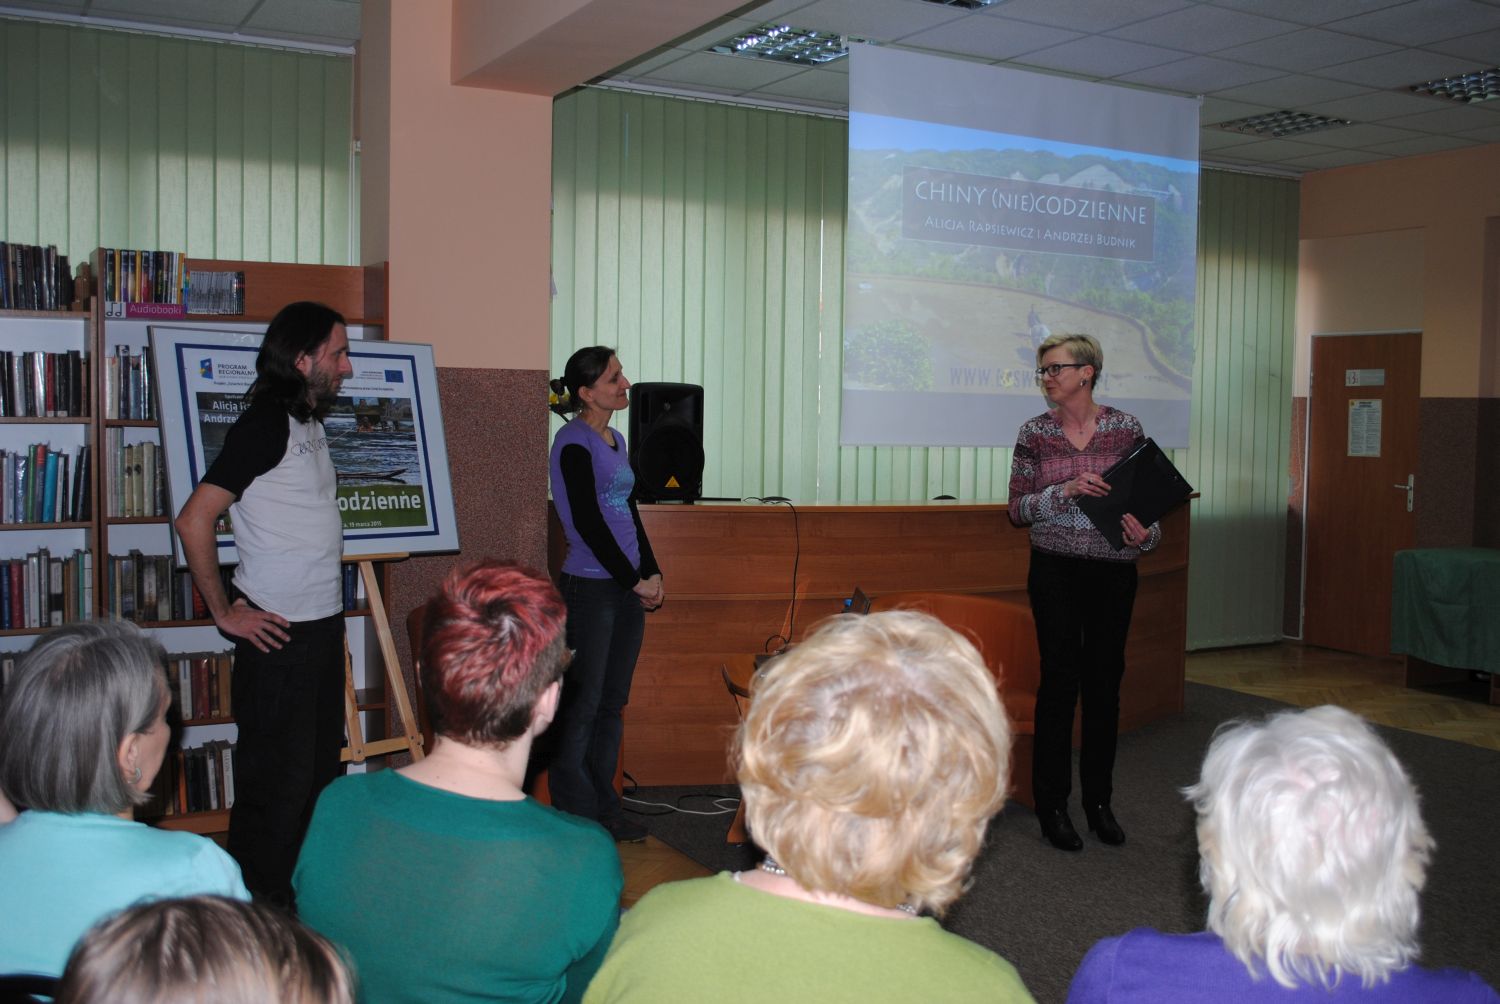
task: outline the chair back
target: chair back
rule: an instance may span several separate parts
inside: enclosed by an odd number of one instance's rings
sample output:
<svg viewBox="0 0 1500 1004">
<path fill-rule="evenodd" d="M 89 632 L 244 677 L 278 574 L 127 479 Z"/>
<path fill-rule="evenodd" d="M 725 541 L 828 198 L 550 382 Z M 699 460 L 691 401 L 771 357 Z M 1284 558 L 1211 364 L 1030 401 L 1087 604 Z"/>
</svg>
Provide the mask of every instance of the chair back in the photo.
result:
<svg viewBox="0 0 1500 1004">
<path fill-rule="evenodd" d="M 999 598 L 969 594 L 912 591 L 886 594 L 874 600 L 871 611 L 909 609 L 927 612 L 971 640 L 997 679 L 1003 702 L 1013 723 L 1029 732 L 1034 718 L 1035 699 L 1040 673 L 1040 660 L 1033 617 L 1029 606 Z"/>
<path fill-rule="evenodd" d="M 997 680 L 1000 697 L 1012 727 L 1012 747 L 1010 759 L 1011 798 L 1030 808 L 1034 806 L 1031 779 L 1036 693 L 1040 678 L 1040 660 L 1035 623 L 1028 604 L 980 595 L 914 591 L 882 595 L 873 602 L 871 611 L 909 609 L 926 612 L 971 639 Z"/>
<path fill-rule="evenodd" d="M 32 973 L 18 973 L 14 974 L 0 974 L 0 1004 L 35 1004 L 39 1001 L 50 1001 L 56 994 L 60 981 L 55 977 Z"/>
</svg>

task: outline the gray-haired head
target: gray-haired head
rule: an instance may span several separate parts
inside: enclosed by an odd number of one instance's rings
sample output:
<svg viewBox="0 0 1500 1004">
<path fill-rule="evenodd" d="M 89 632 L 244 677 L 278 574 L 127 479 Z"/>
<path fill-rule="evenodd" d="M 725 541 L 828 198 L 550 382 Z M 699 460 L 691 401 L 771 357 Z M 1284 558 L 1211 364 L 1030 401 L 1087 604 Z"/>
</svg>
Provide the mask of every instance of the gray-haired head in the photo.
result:
<svg viewBox="0 0 1500 1004">
<path fill-rule="evenodd" d="M 118 814 L 147 799 L 124 778 L 118 760 L 119 747 L 129 735 L 149 730 L 167 693 L 163 647 L 132 624 L 112 621 L 86 621 L 59 627 L 41 636 L 20 660 L 5 691 L 0 716 L 0 788 L 16 804 L 51 812 Z"/>
<path fill-rule="evenodd" d="M 1262 964 L 1282 986 L 1331 986 L 1347 975 L 1371 987 L 1416 958 L 1419 897 L 1433 843 L 1421 818 L 1416 791 L 1397 759 L 1366 721 L 1339 707 L 1325 706 L 1276 714 L 1261 722 L 1234 722 L 1221 728 L 1208 748 L 1199 783 L 1183 791 L 1197 810 L 1201 882 L 1210 899 L 1207 925 L 1254 975 Z"/>
</svg>

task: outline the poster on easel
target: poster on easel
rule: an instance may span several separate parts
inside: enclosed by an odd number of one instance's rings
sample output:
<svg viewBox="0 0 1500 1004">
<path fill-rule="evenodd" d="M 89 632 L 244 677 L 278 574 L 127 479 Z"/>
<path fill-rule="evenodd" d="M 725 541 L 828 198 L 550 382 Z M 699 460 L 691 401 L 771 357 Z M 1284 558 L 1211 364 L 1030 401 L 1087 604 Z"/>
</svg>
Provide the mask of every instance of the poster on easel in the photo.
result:
<svg viewBox="0 0 1500 1004">
<path fill-rule="evenodd" d="M 431 345 L 351 339 L 349 357 L 353 370 L 323 423 L 338 480 L 337 495 L 343 526 L 345 556 L 458 551 L 459 543 L 433 353 Z M 154 325 L 149 331 L 157 379 L 168 492 L 173 513 L 178 512 L 223 446 L 228 431 L 248 404 L 244 394 L 254 381 L 261 333 Z M 238 561 L 227 513 L 216 535 L 221 564 Z M 175 541 L 177 563 L 186 564 L 180 540 Z"/>
</svg>

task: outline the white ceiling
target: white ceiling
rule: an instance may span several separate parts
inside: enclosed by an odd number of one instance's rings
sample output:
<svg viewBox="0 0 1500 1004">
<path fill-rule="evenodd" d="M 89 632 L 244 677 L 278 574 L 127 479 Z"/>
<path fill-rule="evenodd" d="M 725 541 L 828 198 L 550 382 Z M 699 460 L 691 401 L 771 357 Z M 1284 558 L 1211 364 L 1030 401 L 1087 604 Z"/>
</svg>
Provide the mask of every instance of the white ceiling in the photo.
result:
<svg viewBox="0 0 1500 1004">
<path fill-rule="evenodd" d="M 861 38 L 877 44 L 1186 95 L 1203 95 L 1201 145 L 1204 163 L 1292 174 L 1500 141 L 1500 99 L 1471 106 L 1410 94 L 1406 86 L 1423 79 L 1492 67 L 1500 63 L 1500 0 L 1009 0 L 972 12 L 915 0 L 763 0 L 740 9 L 730 18 L 631 62 L 595 82 L 837 113 L 847 111 L 847 62 L 809 68 L 704 52 L 712 43 L 771 20 Z M 359 0 L 0 0 L 0 13 L 56 14 L 103 24 L 153 25 L 253 40 L 283 41 L 348 49 L 359 37 Z M 1294 138 L 1259 139 L 1211 128 L 1218 122 L 1282 108 L 1352 119 L 1356 125 Z"/>
<path fill-rule="evenodd" d="M 1473 105 L 1411 94 L 1406 87 L 1420 80 L 1495 66 L 1500 62 L 1500 0 L 1009 0 L 972 12 L 915 0 L 767 0 L 740 9 L 733 17 L 621 68 L 600 81 L 677 92 L 732 97 L 840 113 L 847 110 L 847 60 L 812 69 L 702 51 L 715 42 L 773 20 L 802 28 L 830 31 L 893 47 L 1186 95 L 1203 95 L 1201 145 L 1204 163 L 1291 174 L 1500 141 L 1500 99 Z M 1356 124 L 1296 138 L 1261 139 L 1211 128 L 1219 122 L 1283 108 L 1345 118 Z"/>
</svg>

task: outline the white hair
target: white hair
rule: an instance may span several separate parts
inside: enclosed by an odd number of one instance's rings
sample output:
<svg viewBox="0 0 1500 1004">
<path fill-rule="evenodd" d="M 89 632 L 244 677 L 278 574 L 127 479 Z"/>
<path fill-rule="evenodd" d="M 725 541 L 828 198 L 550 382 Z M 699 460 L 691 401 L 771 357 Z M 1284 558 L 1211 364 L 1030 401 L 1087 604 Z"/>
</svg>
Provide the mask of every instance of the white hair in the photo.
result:
<svg viewBox="0 0 1500 1004">
<path fill-rule="evenodd" d="M 1291 989 L 1302 983 L 1333 987 L 1347 973 L 1369 988 L 1410 964 L 1418 954 L 1419 895 L 1434 844 L 1421 818 L 1416 791 L 1397 759 L 1363 719 L 1337 706 L 1278 713 L 1259 723 L 1239 722 L 1221 727 L 1207 751 L 1199 783 L 1183 790 L 1197 811 L 1201 881 L 1210 898 L 1207 925 L 1255 977 L 1261 959 L 1276 982 Z"/>
</svg>

